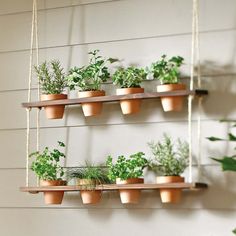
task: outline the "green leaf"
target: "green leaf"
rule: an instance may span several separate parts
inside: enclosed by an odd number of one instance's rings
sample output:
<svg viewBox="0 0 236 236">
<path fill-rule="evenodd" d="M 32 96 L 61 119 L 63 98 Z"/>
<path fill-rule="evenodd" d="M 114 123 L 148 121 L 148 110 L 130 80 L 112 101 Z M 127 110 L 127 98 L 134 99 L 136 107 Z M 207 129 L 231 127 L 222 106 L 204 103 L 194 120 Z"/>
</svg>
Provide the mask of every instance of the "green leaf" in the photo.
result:
<svg viewBox="0 0 236 236">
<path fill-rule="evenodd" d="M 207 137 L 208 140 L 213 141 L 224 141 L 224 139 L 219 138 L 211 136 L 212 137 Z"/>
<path fill-rule="evenodd" d="M 231 133 L 229 133 L 228 136 L 230 141 L 236 141 L 236 136 Z"/>
<path fill-rule="evenodd" d="M 221 163 L 222 167 L 222 170 L 225 171 L 236 171 L 236 160 L 233 158 L 236 156 L 230 157 L 225 156 L 223 159 L 211 158 L 214 160 L 220 163 Z"/>
<path fill-rule="evenodd" d="M 236 227 L 232 232 L 236 235 Z"/>
</svg>

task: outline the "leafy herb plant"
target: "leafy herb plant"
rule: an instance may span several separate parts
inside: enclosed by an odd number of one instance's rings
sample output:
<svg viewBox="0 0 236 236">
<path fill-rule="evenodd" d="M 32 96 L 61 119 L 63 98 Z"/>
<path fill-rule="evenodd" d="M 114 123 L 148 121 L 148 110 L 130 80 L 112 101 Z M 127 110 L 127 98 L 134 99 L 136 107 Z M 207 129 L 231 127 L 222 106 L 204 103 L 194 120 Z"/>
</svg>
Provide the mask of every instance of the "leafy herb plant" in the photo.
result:
<svg viewBox="0 0 236 236">
<path fill-rule="evenodd" d="M 148 165 L 148 160 L 143 156 L 146 155 L 142 152 L 138 152 L 138 153 L 131 155 L 128 159 L 123 156 L 119 156 L 116 162 L 117 163 L 113 163 L 113 158 L 109 155 L 106 162 L 106 164 L 108 168 L 108 176 L 110 180 L 115 181 L 118 177 L 122 180 L 126 180 L 130 178 L 137 178 L 143 176 L 143 172 L 144 168 Z"/>
<path fill-rule="evenodd" d="M 38 152 L 31 153 L 29 157 L 31 158 L 35 158 L 35 159 L 32 163 L 31 168 L 41 180 L 60 180 L 64 176 L 64 172 L 63 168 L 60 164 L 60 162 L 61 158 L 65 158 L 65 154 L 61 152 L 57 149 L 53 149 L 51 152 L 47 146 L 42 153 Z M 59 148 L 60 147 L 65 147 L 64 143 L 58 141 Z"/>
<path fill-rule="evenodd" d="M 184 171 L 188 165 L 189 148 L 187 143 L 183 141 L 182 143 L 180 139 L 177 140 L 177 144 L 176 148 L 174 148 L 174 144 L 171 140 L 171 139 L 168 135 L 164 134 L 164 138 L 162 142 L 156 142 L 158 143 L 151 142 L 148 144 L 151 149 L 152 153 L 154 156 L 154 158 L 150 164 L 151 168 L 159 174 L 165 176 L 180 176 Z"/>
<path fill-rule="evenodd" d="M 142 68 L 138 68 L 131 66 L 133 67 L 124 68 L 120 68 L 116 70 L 112 77 L 113 84 L 118 86 L 121 88 L 139 88 L 141 83 L 145 80 L 147 75 L 146 71 Z"/>
<path fill-rule="evenodd" d="M 162 55 L 161 60 L 158 61 L 154 63 L 152 63 L 150 71 L 153 73 L 153 78 L 159 80 L 161 84 L 174 84 L 179 83 L 180 72 L 179 69 L 182 64 L 183 64 L 184 60 L 185 59 L 179 56 L 175 56 L 169 59 L 168 60 L 166 55 Z"/>
<path fill-rule="evenodd" d="M 221 163 L 223 172 L 224 171 L 236 171 L 236 153 L 231 156 L 225 156 L 221 157 L 213 158 L 212 159 L 220 163 Z M 212 136 L 207 138 L 209 140 L 215 142 L 221 141 L 232 142 L 236 142 L 236 136 L 231 132 L 229 133 L 227 138 L 221 138 Z M 221 121 L 224 122 L 230 122 L 226 120 L 224 120 Z M 233 126 L 234 129 L 236 126 L 236 122 Z M 235 151 L 236 149 L 236 148 L 234 149 Z M 233 122 L 235 122 L 234 120 Z"/>
<path fill-rule="evenodd" d="M 79 88 L 79 91 L 93 91 L 100 90 L 101 88 L 101 84 L 106 81 L 110 78 L 110 74 L 108 70 L 107 64 L 115 62 L 119 60 L 110 58 L 109 59 L 105 59 L 98 55 L 99 50 L 96 50 L 92 52 L 89 52 L 90 57 L 91 55 L 90 61 L 88 66 L 79 67 L 75 67 L 70 70 L 67 79 L 70 89 L 73 90 L 77 87 Z"/>
<path fill-rule="evenodd" d="M 65 73 L 64 73 L 59 61 L 57 60 L 53 60 L 48 63 L 46 61 L 41 64 L 42 65 L 36 66 L 34 67 L 42 90 L 43 95 L 44 94 L 61 94 L 63 91 L 67 86 L 67 81 L 65 78 Z"/>
</svg>

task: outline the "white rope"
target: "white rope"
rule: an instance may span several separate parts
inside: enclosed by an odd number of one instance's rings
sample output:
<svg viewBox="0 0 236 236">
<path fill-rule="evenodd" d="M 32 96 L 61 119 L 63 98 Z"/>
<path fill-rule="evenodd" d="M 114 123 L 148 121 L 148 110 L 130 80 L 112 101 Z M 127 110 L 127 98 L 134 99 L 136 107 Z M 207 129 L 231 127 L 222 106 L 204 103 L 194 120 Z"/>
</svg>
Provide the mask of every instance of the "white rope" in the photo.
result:
<svg viewBox="0 0 236 236">
<path fill-rule="evenodd" d="M 32 101 L 31 100 L 31 96 L 32 78 L 33 56 L 33 52 L 34 36 L 36 30 L 36 56 L 37 66 L 38 64 L 39 59 L 38 48 L 38 41 L 37 14 L 37 0 L 33 0 L 32 20 L 31 29 L 31 37 L 30 50 L 29 69 L 28 88 L 28 102 Z M 29 163 L 30 143 L 30 113 L 31 109 L 28 108 L 26 109 L 27 113 L 27 126 L 26 137 L 27 135 L 26 142 L 26 186 L 29 186 Z M 39 150 L 39 111 L 37 114 L 37 150 Z M 40 92 L 38 87 L 38 97 Z"/>
<path fill-rule="evenodd" d="M 194 86 L 194 83 L 195 63 L 197 59 L 197 70 L 198 88 L 202 87 L 201 86 L 200 69 L 200 57 L 199 36 L 199 27 L 198 29 L 199 21 L 198 23 L 199 17 L 198 0 L 193 0 L 192 24 L 192 33 L 191 54 L 191 67 L 190 86 L 190 90 L 193 90 Z M 189 147 L 189 182 L 192 182 L 192 103 L 193 97 L 191 94 L 188 99 L 188 125 Z M 200 149 L 201 145 L 201 117 L 200 110 L 199 108 L 198 125 L 197 131 L 198 141 L 198 165 L 200 171 L 200 165 L 201 153 Z M 198 107 L 200 108 L 201 104 L 201 100 L 199 100 Z"/>
</svg>

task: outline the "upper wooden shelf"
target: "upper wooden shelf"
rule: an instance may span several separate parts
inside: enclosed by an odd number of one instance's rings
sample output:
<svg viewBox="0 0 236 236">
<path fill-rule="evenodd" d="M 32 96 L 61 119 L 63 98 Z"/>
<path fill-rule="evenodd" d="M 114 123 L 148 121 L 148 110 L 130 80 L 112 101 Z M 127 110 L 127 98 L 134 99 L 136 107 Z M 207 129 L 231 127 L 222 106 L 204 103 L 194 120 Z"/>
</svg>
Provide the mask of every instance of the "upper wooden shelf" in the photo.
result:
<svg viewBox="0 0 236 236">
<path fill-rule="evenodd" d="M 70 185 L 66 186 L 49 186 L 43 187 L 20 187 L 20 191 L 24 192 L 35 193 L 50 191 L 60 191 L 71 192 L 83 190 L 97 190 L 108 191 L 124 189 L 134 189 L 147 190 L 151 190 L 167 188 L 171 189 L 174 188 L 192 190 L 196 190 L 205 189 L 209 186 L 208 185 L 204 183 L 171 183 L 167 184 L 123 184 L 125 185 L 110 184 L 98 185 L 94 187 L 86 186 L 74 186 Z"/>
<path fill-rule="evenodd" d="M 54 105 L 75 105 L 83 103 L 94 102 L 113 102 L 128 99 L 152 99 L 159 98 L 167 96 L 187 96 L 191 95 L 196 96 L 201 96 L 208 95 L 208 90 L 202 90 L 198 89 L 200 90 L 181 90 L 169 92 L 165 92 L 157 93 L 159 92 L 141 93 L 125 95 L 113 95 L 96 97 L 84 98 L 67 99 L 61 100 L 43 101 L 39 101 L 27 103 L 22 103 L 22 106 L 26 108 L 39 108 Z"/>
</svg>

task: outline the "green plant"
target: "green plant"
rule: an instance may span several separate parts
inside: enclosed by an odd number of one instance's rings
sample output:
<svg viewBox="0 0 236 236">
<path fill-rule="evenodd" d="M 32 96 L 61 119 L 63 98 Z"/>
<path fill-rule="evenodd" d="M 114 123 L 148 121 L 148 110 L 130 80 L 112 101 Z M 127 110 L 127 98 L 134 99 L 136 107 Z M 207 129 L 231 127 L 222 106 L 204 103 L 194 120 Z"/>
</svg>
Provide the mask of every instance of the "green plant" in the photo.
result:
<svg viewBox="0 0 236 236">
<path fill-rule="evenodd" d="M 71 179 L 75 178 L 80 179 L 84 179 L 93 180 L 97 183 L 100 184 L 111 183 L 111 182 L 108 177 L 107 168 L 106 168 L 102 166 L 96 166 L 86 162 L 86 163 L 85 167 L 75 168 L 69 169 L 67 173 L 68 178 Z"/>
<path fill-rule="evenodd" d="M 64 176 L 64 172 L 63 168 L 60 164 L 60 160 L 61 158 L 65 158 L 65 154 L 61 152 L 57 149 L 53 149 L 51 152 L 48 147 L 46 147 L 43 152 L 34 152 L 29 155 L 29 157 L 32 157 L 36 159 L 32 162 L 31 168 L 41 180 L 59 180 Z M 59 148 L 60 147 L 65 147 L 64 143 L 58 141 Z"/>
<path fill-rule="evenodd" d="M 171 139 L 168 135 L 164 134 L 164 137 L 162 142 L 158 142 L 156 143 L 152 142 L 148 143 L 154 157 L 150 165 L 153 170 L 164 176 L 180 176 L 184 171 L 188 165 L 189 148 L 187 142 L 182 142 L 179 138 L 177 141 L 177 146 L 178 147 L 174 148 L 174 144 L 171 140 Z"/>
<path fill-rule="evenodd" d="M 59 61 L 57 60 L 53 60 L 47 63 L 46 61 L 42 63 L 42 64 L 38 66 L 34 66 L 42 91 L 43 94 L 61 94 L 66 87 L 68 86 L 65 77 L 65 75 Z"/>
<path fill-rule="evenodd" d="M 150 70 L 153 75 L 154 79 L 155 79 L 159 80 L 161 84 L 174 84 L 179 83 L 179 78 L 180 74 L 179 67 L 183 64 L 184 58 L 183 58 L 179 56 L 175 56 L 169 59 L 168 60 L 166 55 L 162 55 L 161 60 L 158 61 L 154 63 L 152 63 Z"/>
<path fill-rule="evenodd" d="M 67 79 L 68 83 L 71 90 L 75 89 L 75 87 L 78 87 L 80 91 L 93 91 L 100 90 L 101 88 L 101 84 L 109 79 L 110 75 L 108 71 L 108 67 L 106 65 L 109 63 L 113 63 L 119 60 L 111 58 L 105 59 L 98 55 L 99 50 L 94 50 L 96 51 L 90 52 L 87 54 L 91 55 L 90 61 L 88 66 L 78 67 L 71 68 L 67 77 Z"/>
<path fill-rule="evenodd" d="M 234 155 L 230 156 L 226 156 L 214 158 L 212 156 L 212 159 L 220 163 L 221 163 L 222 169 L 224 171 L 236 171 L 236 152 Z M 219 141 L 223 141 L 236 142 L 236 136 L 231 132 L 229 133 L 227 138 L 222 138 L 211 136 L 212 137 L 207 137 L 207 139 L 214 142 Z M 235 121 L 223 120 L 220 122 L 236 122 Z M 236 123 L 233 126 L 234 129 L 236 127 Z M 236 150 L 236 147 L 233 149 Z"/>
<path fill-rule="evenodd" d="M 110 180 L 115 181 L 118 177 L 122 180 L 126 180 L 130 178 L 137 178 L 143 176 L 143 170 L 148 164 L 148 160 L 143 156 L 146 155 L 142 152 L 138 152 L 138 153 L 132 155 L 128 158 L 125 158 L 123 155 L 118 157 L 116 163 L 113 163 L 113 158 L 109 155 L 106 162 L 106 164 L 108 168 L 108 176 Z"/>
<path fill-rule="evenodd" d="M 139 88 L 141 83 L 146 79 L 147 74 L 143 68 L 138 68 L 131 66 L 133 67 L 123 68 L 118 68 L 114 74 L 113 73 L 112 80 L 114 85 L 118 85 L 121 88 Z"/>
</svg>

